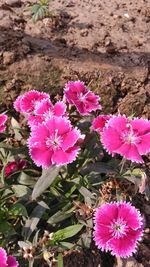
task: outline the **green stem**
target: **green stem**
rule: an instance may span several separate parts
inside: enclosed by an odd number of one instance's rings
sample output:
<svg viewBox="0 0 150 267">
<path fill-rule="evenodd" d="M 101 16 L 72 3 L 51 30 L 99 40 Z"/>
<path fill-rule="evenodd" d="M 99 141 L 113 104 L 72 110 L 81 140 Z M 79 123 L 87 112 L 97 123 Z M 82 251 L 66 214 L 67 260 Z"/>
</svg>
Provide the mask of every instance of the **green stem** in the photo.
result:
<svg viewBox="0 0 150 267">
<path fill-rule="evenodd" d="M 29 260 L 29 267 L 33 267 L 34 260 Z"/>
<path fill-rule="evenodd" d="M 122 173 L 124 168 L 125 162 L 126 164 L 126 160 L 127 159 L 123 158 L 120 165 L 121 165 L 120 172 L 121 175 Z"/>
</svg>

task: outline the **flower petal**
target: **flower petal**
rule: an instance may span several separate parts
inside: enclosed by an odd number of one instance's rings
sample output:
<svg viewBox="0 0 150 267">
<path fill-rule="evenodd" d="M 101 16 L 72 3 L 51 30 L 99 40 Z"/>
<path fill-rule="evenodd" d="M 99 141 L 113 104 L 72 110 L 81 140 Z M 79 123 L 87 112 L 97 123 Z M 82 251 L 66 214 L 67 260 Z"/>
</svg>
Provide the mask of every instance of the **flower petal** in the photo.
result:
<svg viewBox="0 0 150 267">
<path fill-rule="evenodd" d="M 65 114 L 66 110 L 66 104 L 65 106 L 64 102 L 60 101 L 58 102 L 54 105 L 53 110 L 55 116 L 63 116 Z"/>
<path fill-rule="evenodd" d="M 122 257 L 125 258 L 131 256 L 132 256 L 132 254 L 136 252 L 137 243 L 139 239 L 140 239 L 142 235 L 142 231 L 140 230 L 135 231 L 131 229 L 130 228 L 128 232 L 124 237 L 120 238 L 113 238 L 109 243 L 109 247 L 111 251 L 112 249 L 112 254 L 118 257 Z"/>
<path fill-rule="evenodd" d="M 67 133 L 63 135 L 63 141 L 61 146 L 63 150 L 64 151 L 70 148 L 71 147 L 72 147 L 76 144 L 78 140 L 81 136 L 81 135 L 80 131 L 76 128 L 72 129 L 69 133 L 68 131 Z"/>
<path fill-rule="evenodd" d="M 8 266 L 9 267 L 19 267 L 19 265 L 18 261 L 16 261 L 15 257 L 11 256 L 8 256 L 7 262 Z"/>
<path fill-rule="evenodd" d="M 49 149 L 45 150 L 45 148 L 31 147 L 30 150 L 30 154 L 33 160 L 37 166 L 41 166 L 45 168 L 49 168 L 52 164 L 51 158 L 53 153 L 54 152 Z"/>
<path fill-rule="evenodd" d="M 7 265 L 7 254 L 5 250 L 6 249 L 4 249 L 0 247 L 0 267 L 6 267 Z"/>
<path fill-rule="evenodd" d="M 128 227 L 129 227 L 135 230 L 141 227 L 142 223 L 142 221 L 143 221 L 141 216 L 137 209 L 129 203 L 123 202 L 119 204 L 118 209 L 118 218 L 122 218 L 123 220 L 127 222 Z"/>
<path fill-rule="evenodd" d="M 107 127 L 105 127 L 101 135 L 101 137 L 102 143 L 104 147 L 109 153 L 113 153 L 118 149 L 121 147 L 122 143 L 122 141 L 118 132 L 115 128 Z"/>
<path fill-rule="evenodd" d="M 117 149 L 114 150 L 115 153 L 118 153 L 127 159 L 133 161 L 133 162 L 142 163 L 143 161 L 142 157 L 141 157 L 135 144 L 131 144 L 123 143 L 125 144 L 121 144 L 123 145 Z"/>
<path fill-rule="evenodd" d="M 66 164 L 71 163 L 76 159 L 77 154 L 79 150 L 79 147 L 73 147 L 69 149 L 64 152 L 62 149 L 57 149 L 52 156 L 52 163 L 57 165 L 58 166 L 59 166 Z"/>
<path fill-rule="evenodd" d="M 146 134 L 145 134 L 140 137 L 141 139 L 142 140 L 138 143 L 136 145 L 140 155 L 144 155 L 150 152 L 150 132 Z"/>
</svg>

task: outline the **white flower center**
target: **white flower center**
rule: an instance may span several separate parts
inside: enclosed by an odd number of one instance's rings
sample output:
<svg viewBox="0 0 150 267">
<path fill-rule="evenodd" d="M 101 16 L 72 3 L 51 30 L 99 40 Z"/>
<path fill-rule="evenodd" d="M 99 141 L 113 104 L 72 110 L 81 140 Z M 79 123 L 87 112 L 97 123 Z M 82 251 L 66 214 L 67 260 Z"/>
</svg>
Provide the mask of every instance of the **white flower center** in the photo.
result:
<svg viewBox="0 0 150 267">
<path fill-rule="evenodd" d="M 47 137 L 46 141 L 46 145 L 49 149 L 50 148 L 54 150 L 58 148 L 58 146 L 59 148 L 62 142 L 63 141 L 61 136 L 58 136 L 58 130 L 56 129 L 54 134 L 52 136 L 48 137 Z"/>
<path fill-rule="evenodd" d="M 113 221 L 110 227 L 110 231 L 113 237 L 119 238 L 125 235 L 126 235 L 127 230 L 128 228 L 125 221 L 122 219 L 120 218 L 115 221 Z"/>
<path fill-rule="evenodd" d="M 138 135 L 133 129 L 131 125 L 132 124 L 127 123 L 129 124 L 126 125 L 127 129 L 126 131 L 122 133 L 122 138 L 125 143 L 130 144 L 136 144 L 141 142 L 141 139 L 139 135 L 138 137 Z"/>
<path fill-rule="evenodd" d="M 44 112 L 44 114 L 43 115 L 45 119 L 47 119 L 51 118 L 54 114 L 54 113 L 50 108 L 48 111 Z"/>
</svg>

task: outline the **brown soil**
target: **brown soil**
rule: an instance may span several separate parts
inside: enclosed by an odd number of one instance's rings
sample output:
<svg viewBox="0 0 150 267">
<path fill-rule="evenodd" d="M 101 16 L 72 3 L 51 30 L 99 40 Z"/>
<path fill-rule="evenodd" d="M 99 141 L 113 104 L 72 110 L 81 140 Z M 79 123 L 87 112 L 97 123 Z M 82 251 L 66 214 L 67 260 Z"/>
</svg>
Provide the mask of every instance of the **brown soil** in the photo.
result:
<svg viewBox="0 0 150 267">
<path fill-rule="evenodd" d="M 60 92 L 68 80 L 76 79 L 80 79 L 84 81 L 95 91 L 101 96 L 103 108 L 103 112 L 115 112 L 119 111 L 128 115 L 133 114 L 150 118 L 150 0 L 128 0 L 124 1 L 116 0 L 58 0 L 52 1 L 49 5 L 49 9 L 53 15 L 34 24 L 31 17 L 31 5 L 37 1 L 31 0 L 0 0 L 0 97 L 1 103 L 0 112 L 8 108 L 12 107 L 12 102 L 20 92 L 33 88 L 46 91 L 52 94 L 55 92 Z M 138 266 L 150 267 L 150 245 L 148 239 L 141 245 L 137 260 L 143 264 Z M 124 266 L 128 267 L 133 265 L 129 263 L 119 263 L 118 267 Z M 149 207 L 148 212 L 146 216 L 150 216 Z"/>
</svg>

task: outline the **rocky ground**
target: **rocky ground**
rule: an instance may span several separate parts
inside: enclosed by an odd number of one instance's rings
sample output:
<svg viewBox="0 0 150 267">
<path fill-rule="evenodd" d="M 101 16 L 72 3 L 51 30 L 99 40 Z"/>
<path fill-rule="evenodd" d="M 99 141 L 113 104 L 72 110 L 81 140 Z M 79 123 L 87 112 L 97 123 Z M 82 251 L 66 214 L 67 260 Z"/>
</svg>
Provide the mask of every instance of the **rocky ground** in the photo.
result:
<svg viewBox="0 0 150 267">
<path fill-rule="evenodd" d="M 101 96 L 102 100 L 103 111 L 116 113 L 118 110 L 123 114 L 130 115 L 134 113 L 137 116 L 143 116 L 150 119 L 150 0 L 128 0 L 124 1 L 116 0 L 105 0 L 101 1 L 97 0 L 53 0 L 49 5 L 50 16 L 33 24 L 31 13 L 31 5 L 37 1 L 27 0 L 0 0 L 0 97 L 1 103 L 0 112 L 12 107 L 12 102 L 20 92 L 33 88 L 40 90 L 44 90 L 52 94 L 61 91 L 66 81 L 80 79 L 86 82 L 86 84 Z M 148 240 L 149 236 L 149 228 L 147 228 L 147 238 L 141 246 L 138 254 L 136 258 L 140 262 L 138 266 L 142 266 L 146 267 L 150 266 L 150 245 Z M 135 258 L 132 263 L 118 263 L 118 267 L 124 266 L 128 267 L 135 266 L 139 263 L 134 263 Z M 147 205 L 147 215 L 150 222 L 150 209 L 147 203 L 143 205 Z"/>
</svg>

